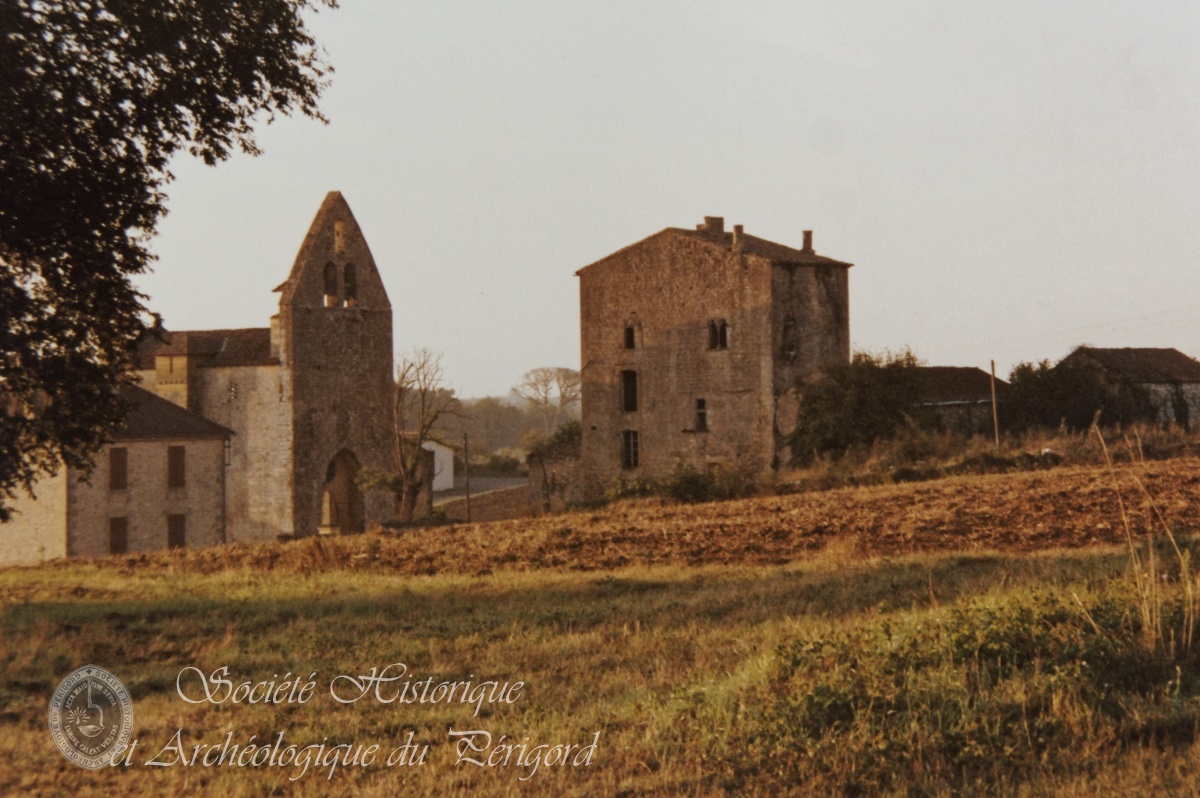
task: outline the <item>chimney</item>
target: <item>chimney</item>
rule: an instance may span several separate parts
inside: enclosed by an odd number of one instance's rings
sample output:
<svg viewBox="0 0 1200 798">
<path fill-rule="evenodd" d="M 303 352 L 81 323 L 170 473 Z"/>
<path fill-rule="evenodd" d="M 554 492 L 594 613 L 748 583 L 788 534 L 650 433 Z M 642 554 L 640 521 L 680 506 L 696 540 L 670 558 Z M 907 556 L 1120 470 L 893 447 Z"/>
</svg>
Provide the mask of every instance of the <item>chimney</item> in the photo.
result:
<svg viewBox="0 0 1200 798">
<path fill-rule="evenodd" d="M 813 233 L 810 229 L 803 231 L 803 252 L 813 252 Z"/>
<path fill-rule="evenodd" d="M 736 253 L 740 253 L 743 245 L 743 225 L 738 224 L 733 226 L 732 245 L 732 251 Z"/>
<path fill-rule="evenodd" d="M 724 232 L 724 221 L 723 217 L 705 216 L 704 221 L 705 228 L 709 234 L 719 236 L 723 236 Z"/>
</svg>

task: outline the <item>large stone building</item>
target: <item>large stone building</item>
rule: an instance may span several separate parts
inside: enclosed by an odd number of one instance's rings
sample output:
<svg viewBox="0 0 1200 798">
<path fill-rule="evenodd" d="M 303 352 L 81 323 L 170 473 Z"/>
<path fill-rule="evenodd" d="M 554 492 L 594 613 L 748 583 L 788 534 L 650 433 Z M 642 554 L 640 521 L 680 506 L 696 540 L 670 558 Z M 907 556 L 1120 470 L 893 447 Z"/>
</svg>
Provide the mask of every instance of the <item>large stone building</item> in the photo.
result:
<svg viewBox="0 0 1200 798">
<path fill-rule="evenodd" d="M 137 387 L 124 388 L 121 395 L 131 408 L 113 443 L 102 448 L 90 475 L 84 475 L 75 468 L 61 468 L 55 476 L 39 480 L 34 487 L 34 496 L 18 495 L 12 503 L 13 519 L 1 527 L 0 565 L 28 564 L 61 557 L 149 551 L 168 547 L 213 545 L 225 541 L 225 453 L 233 432 Z"/>
<path fill-rule="evenodd" d="M 353 532 L 393 517 L 394 501 L 389 493 L 362 493 L 354 481 L 360 468 L 392 470 L 391 434 L 393 370 L 391 305 L 362 232 L 341 193 L 330 192 L 318 210 L 286 281 L 279 286 L 279 312 L 264 328 L 166 332 L 146 340 L 136 354 L 141 386 L 136 395 L 141 410 L 129 419 L 139 429 L 147 412 L 163 417 L 163 405 L 176 410 L 172 429 L 152 440 L 130 442 L 128 430 L 100 455 L 90 486 L 73 473 L 37 485 L 38 501 L 19 501 L 13 521 L 5 525 L 5 552 L 0 561 L 27 562 L 59 556 L 144 550 L 179 545 L 266 541 L 282 536 Z M 187 488 L 166 490 L 174 472 L 167 458 L 181 456 L 185 444 L 189 466 Z M 127 469 L 127 487 L 109 487 L 110 469 Z M 203 439 L 186 438 L 186 431 L 208 431 Z M 168 517 L 176 517 L 170 538 L 165 531 Z M 185 533 L 177 516 L 188 515 Z"/>
<path fill-rule="evenodd" d="M 592 497 L 623 475 L 659 478 L 682 466 L 701 468 L 720 463 L 756 472 L 787 460 L 786 439 L 796 423 L 796 384 L 823 365 L 850 359 L 848 280 L 850 264 L 815 254 L 811 232 L 805 230 L 803 248 L 795 249 L 746 234 L 739 224 L 727 233 L 721 217 L 708 217 L 694 230 L 668 228 L 579 270 L 582 344 L 582 491 Z"/>
</svg>

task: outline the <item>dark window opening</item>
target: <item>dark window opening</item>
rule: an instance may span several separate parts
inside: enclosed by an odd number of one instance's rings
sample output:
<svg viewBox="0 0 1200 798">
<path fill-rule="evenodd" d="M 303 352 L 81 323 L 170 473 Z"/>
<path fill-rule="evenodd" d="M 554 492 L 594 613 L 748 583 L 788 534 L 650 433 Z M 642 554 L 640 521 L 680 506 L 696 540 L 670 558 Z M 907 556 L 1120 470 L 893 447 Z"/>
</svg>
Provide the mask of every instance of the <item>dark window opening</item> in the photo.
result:
<svg viewBox="0 0 1200 798">
<path fill-rule="evenodd" d="M 709 350 L 718 349 L 726 349 L 728 346 L 728 323 L 723 319 L 719 320 L 709 320 L 707 327 L 707 345 Z"/>
<path fill-rule="evenodd" d="M 114 447 L 109 450 L 109 490 L 126 490 L 128 486 L 128 449 L 121 447 Z"/>
<path fill-rule="evenodd" d="M 168 548 L 180 548 L 186 546 L 186 515 L 180 514 L 168 514 Z"/>
<path fill-rule="evenodd" d="M 702 398 L 697 398 L 695 404 L 695 431 L 700 432 L 708 431 L 706 400 Z"/>
<path fill-rule="evenodd" d="M 623 412 L 636 412 L 638 409 L 638 375 L 636 371 L 630 370 L 621 371 L 620 378 L 620 398 L 621 408 Z"/>
<path fill-rule="evenodd" d="M 622 468 L 636 468 L 639 463 L 639 449 L 638 432 L 631 430 L 622 431 L 621 462 Z"/>
<path fill-rule="evenodd" d="M 334 263 L 330 262 L 325 265 L 324 272 L 324 283 L 325 307 L 336 307 L 340 305 L 338 294 L 338 288 L 337 269 Z"/>
<path fill-rule="evenodd" d="M 785 362 L 791 362 L 795 360 L 797 352 L 797 347 L 795 339 L 795 324 L 793 319 L 789 316 L 783 323 L 781 339 L 781 356 Z"/>
<path fill-rule="evenodd" d="M 632 349 L 636 348 L 636 332 L 634 326 L 626 326 L 624 329 L 624 348 L 628 349 Z"/>
<path fill-rule="evenodd" d="M 128 518 L 124 517 L 113 517 L 109 519 L 109 552 L 112 554 L 123 554 L 128 552 Z"/>
<path fill-rule="evenodd" d="M 168 488 L 180 488 L 186 486 L 185 457 L 185 446 L 168 446 Z"/>
<path fill-rule="evenodd" d="M 344 275 L 345 301 L 347 307 L 354 307 L 357 303 L 357 293 L 356 270 L 354 264 L 350 263 L 345 266 Z"/>
</svg>

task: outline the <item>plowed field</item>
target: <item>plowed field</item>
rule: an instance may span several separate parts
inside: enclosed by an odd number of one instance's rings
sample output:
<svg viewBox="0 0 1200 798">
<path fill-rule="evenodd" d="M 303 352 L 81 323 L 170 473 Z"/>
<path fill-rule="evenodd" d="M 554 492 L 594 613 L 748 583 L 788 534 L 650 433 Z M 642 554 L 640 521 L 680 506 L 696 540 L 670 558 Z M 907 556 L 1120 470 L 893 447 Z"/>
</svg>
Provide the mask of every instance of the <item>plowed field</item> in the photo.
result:
<svg viewBox="0 0 1200 798">
<path fill-rule="evenodd" d="M 1177 535 L 1200 532 L 1200 458 L 1181 459 L 1116 467 L 1115 477 L 1106 467 L 1086 467 L 767 497 L 719 503 L 680 505 L 652 499 L 621 503 L 601 509 L 509 521 L 413 529 L 393 535 L 370 534 L 338 539 L 307 539 L 285 544 L 245 545 L 107 558 L 96 562 L 107 568 L 166 568 L 202 572 L 238 567 L 305 572 L 335 569 L 369 570 L 407 574 L 466 573 L 535 569 L 593 570 L 657 564 L 771 564 L 800 559 L 836 540 L 845 549 L 864 556 L 955 550 L 1027 551 L 1124 542 L 1121 499 L 1133 534 L 1139 537 L 1168 523 Z"/>
</svg>

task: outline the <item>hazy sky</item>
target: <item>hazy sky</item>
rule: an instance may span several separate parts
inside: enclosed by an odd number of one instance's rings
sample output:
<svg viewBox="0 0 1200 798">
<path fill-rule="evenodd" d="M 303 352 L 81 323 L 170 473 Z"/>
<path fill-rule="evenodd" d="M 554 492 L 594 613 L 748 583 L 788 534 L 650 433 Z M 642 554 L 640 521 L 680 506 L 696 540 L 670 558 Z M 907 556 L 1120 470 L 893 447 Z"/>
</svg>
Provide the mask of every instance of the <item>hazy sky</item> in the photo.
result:
<svg viewBox="0 0 1200 798">
<path fill-rule="evenodd" d="M 443 353 L 447 379 L 463 395 L 505 394 L 529 368 L 579 364 L 577 269 L 668 226 L 693 227 L 705 215 L 721 215 L 756 235 L 797 247 L 812 228 L 817 252 L 851 262 L 851 339 L 858 348 L 911 347 L 931 364 L 1009 367 L 1018 360 L 1061 359 L 1074 345 L 1175 347 L 1200 357 L 1200 3 L 735 2 L 471 3 L 343 1 L 341 10 L 318 13 L 311 24 L 337 71 L 321 105 L 331 124 L 285 118 L 259 130 L 263 157 L 238 157 L 215 168 L 180 159 L 157 242 L 158 266 L 139 285 L 172 329 L 266 326 L 308 226 L 327 190 L 342 190 L 364 231 L 393 304 L 396 353 L 421 345 Z"/>
</svg>

